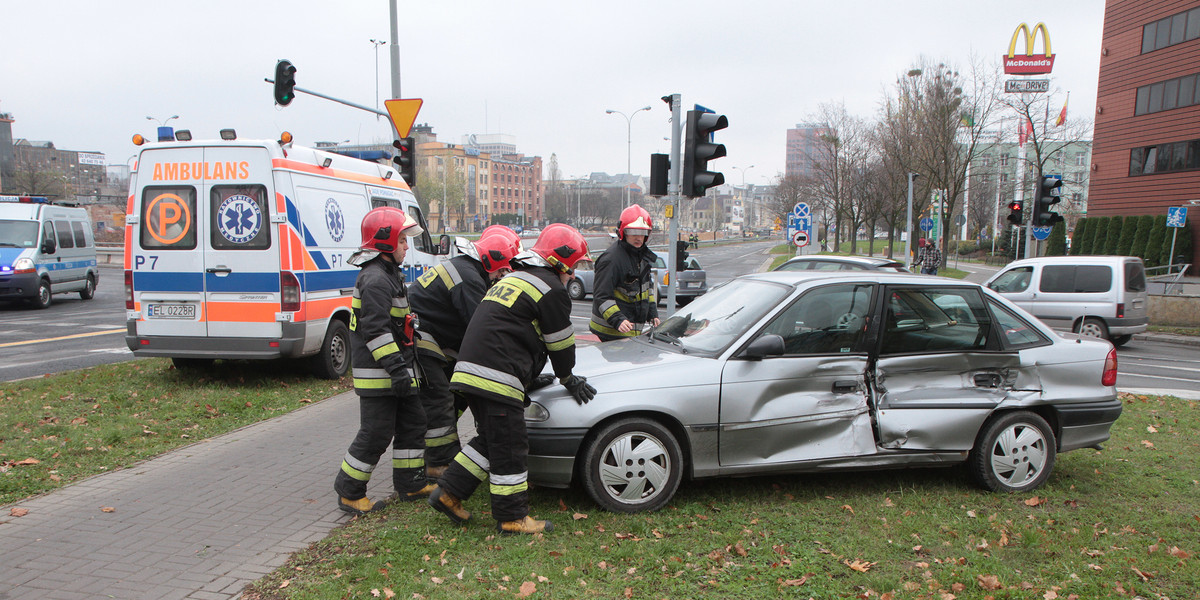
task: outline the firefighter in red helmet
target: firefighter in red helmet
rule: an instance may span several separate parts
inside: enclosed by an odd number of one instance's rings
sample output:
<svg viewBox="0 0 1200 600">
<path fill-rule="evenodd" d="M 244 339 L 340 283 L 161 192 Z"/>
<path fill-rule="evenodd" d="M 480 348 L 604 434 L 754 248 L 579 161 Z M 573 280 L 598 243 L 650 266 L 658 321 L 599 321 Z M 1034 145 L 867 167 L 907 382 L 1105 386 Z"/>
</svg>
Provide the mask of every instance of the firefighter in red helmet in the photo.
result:
<svg viewBox="0 0 1200 600">
<path fill-rule="evenodd" d="M 408 237 L 421 234 L 423 230 L 413 218 L 393 206 L 370 210 L 362 221 L 362 248 L 347 261 L 361 268 L 353 293 L 350 327 L 354 390 L 359 397 L 360 427 L 343 460 L 334 482 L 340 509 L 358 515 L 376 509 L 395 499 L 414 500 L 428 495 L 433 486 L 426 483 L 424 457 L 425 414 L 417 397 L 418 383 L 415 360 L 413 323 L 401 268 L 408 245 Z M 392 477 L 395 494 L 383 501 L 374 503 L 366 498 L 367 484 L 380 458 L 391 443 L 392 447 Z"/>
<path fill-rule="evenodd" d="M 433 481 L 437 480 L 460 449 L 457 427 L 458 408 L 465 410 L 465 404 L 458 407 L 448 385 L 467 326 L 490 284 L 512 270 L 510 262 L 520 249 L 515 231 L 511 237 L 495 231 L 486 231 L 476 242 L 457 237 L 456 244 L 461 254 L 428 270 L 409 286 L 408 292 L 412 310 L 417 314 L 420 339 L 417 343 L 417 356 L 423 377 L 419 392 L 426 417 L 425 447 L 426 476 Z"/>
<path fill-rule="evenodd" d="M 588 256 L 587 243 L 577 229 L 563 224 L 550 224 L 543 231 L 530 251 L 519 255 L 513 271 L 490 288 L 468 326 L 451 381 L 451 390 L 465 397 L 478 426 L 478 436 L 461 449 L 432 492 L 427 502 L 459 525 L 471 517 L 462 504 L 484 480 L 489 482 L 492 513 L 502 534 L 534 534 L 554 529 L 551 523 L 529 517 L 527 460 L 529 445 L 524 418 L 524 403 L 532 385 L 548 377 L 539 375 L 549 359 L 554 374 L 580 404 L 592 400 L 596 390 L 582 377 L 572 374 L 575 361 L 575 341 L 570 315 L 572 306 L 565 285 L 573 276 L 574 264 Z"/>
<path fill-rule="evenodd" d="M 617 229 L 617 239 L 595 262 L 592 318 L 588 327 L 602 342 L 637 336 L 644 325 L 648 324 L 659 325 L 658 308 L 655 299 L 655 282 L 651 270 L 658 256 L 646 246 L 653 223 L 648 212 L 638 204 L 633 204 L 621 213 Z"/>
</svg>

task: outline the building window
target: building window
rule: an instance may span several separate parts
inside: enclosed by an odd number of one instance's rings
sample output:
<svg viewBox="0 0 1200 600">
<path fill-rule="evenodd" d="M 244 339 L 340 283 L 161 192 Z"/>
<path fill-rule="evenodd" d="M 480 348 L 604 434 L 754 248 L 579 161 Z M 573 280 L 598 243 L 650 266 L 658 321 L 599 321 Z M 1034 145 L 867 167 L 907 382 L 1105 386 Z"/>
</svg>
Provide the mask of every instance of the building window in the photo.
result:
<svg viewBox="0 0 1200 600">
<path fill-rule="evenodd" d="M 1135 148 L 1131 149 L 1129 175 L 1132 176 L 1200 169 L 1200 140 L 1189 141 L 1169 143 Z"/>
<path fill-rule="evenodd" d="M 1200 7 L 1155 21 L 1144 26 L 1143 31 L 1142 54 L 1147 53 L 1200 37 Z"/>
<path fill-rule="evenodd" d="M 999 163 L 1002 168 L 1008 166 L 1009 158 L 1008 154 L 1002 154 L 999 158 Z"/>
<path fill-rule="evenodd" d="M 1196 73 L 1186 76 L 1142 86 L 1137 89 L 1135 104 L 1135 116 L 1147 114 L 1194 105 L 1200 102 L 1200 90 L 1196 90 L 1200 82 L 1200 77 Z"/>
<path fill-rule="evenodd" d="M 1086 153 L 1077 153 L 1075 156 L 1075 166 L 1084 166 L 1086 165 L 1085 161 L 1086 157 Z"/>
</svg>

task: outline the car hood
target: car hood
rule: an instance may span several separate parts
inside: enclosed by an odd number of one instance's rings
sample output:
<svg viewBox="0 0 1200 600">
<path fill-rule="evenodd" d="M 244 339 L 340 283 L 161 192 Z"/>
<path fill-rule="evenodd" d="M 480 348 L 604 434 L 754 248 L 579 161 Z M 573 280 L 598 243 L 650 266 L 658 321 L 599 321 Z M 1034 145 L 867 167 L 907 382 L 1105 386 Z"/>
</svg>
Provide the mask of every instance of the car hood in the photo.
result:
<svg viewBox="0 0 1200 600">
<path fill-rule="evenodd" d="M 576 349 L 576 364 L 573 373 L 587 378 L 589 382 L 607 392 L 622 391 L 631 389 L 644 390 L 674 387 L 693 380 L 697 369 L 714 370 L 715 359 L 705 356 L 681 354 L 676 347 L 663 342 L 650 342 L 642 337 L 638 338 L 605 342 Z"/>
</svg>

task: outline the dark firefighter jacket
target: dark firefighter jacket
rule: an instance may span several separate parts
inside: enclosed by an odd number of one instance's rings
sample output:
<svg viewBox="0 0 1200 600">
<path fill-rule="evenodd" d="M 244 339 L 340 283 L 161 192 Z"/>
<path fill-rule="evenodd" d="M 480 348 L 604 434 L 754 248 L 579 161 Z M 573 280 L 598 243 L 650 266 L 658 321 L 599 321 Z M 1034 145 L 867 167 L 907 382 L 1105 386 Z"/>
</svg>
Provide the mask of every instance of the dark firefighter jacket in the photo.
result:
<svg viewBox="0 0 1200 600">
<path fill-rule="evenodd" d="M 501 279 L 488 290 L 468 326 L 451 381 L 451 389 L 519 407 L 523 405 L 526 386 L 541 372 L 548 356 L 555 375 L 561 378 L 570 376 L 575 362 L 575 339 L 570 318 L 571 301 L 557 274 L 548 267 L 522 267 Z"/>
<path fill-rule="evenodd" d="M 418 351 L 450 359 L 456 358 L 469 322 L 487 290 L 488 284 L 488 275 L 479 260 L 463 255 L 437 265 L 420 276 L 408 289 L 411 308 L 418 315 L 421 338 L 417 343 Z"/>
<path fill-rule="evenodd" d="M 410 310 L 404 284 L 404 275 L 395 264 L 382 257 L 377 257 L 362 265 L 353 293 L 351 322 L 351 352 L 355 392 L 361 396 L 384 396 L 392 394 L 392 383 L 414 378 L 412 367 L 414 356 L 410 339 L 405 335 L 404 322 Z"/>
<path fill-rule="evenodd" d="M 654 296 L 655 283 L 651 269 L 658 256 L 647 247 L 636 248 L 621 239 L 609 247 L 595 262 L 595 267 L 592 316 L 590 326 L 593 331 L 613 336 L 632 337 L 638 334 L 638 330 L 622 333 L 616 329 L 624 319 L 636 324 L 648 322 L 659 315 Z"/>
</svg>

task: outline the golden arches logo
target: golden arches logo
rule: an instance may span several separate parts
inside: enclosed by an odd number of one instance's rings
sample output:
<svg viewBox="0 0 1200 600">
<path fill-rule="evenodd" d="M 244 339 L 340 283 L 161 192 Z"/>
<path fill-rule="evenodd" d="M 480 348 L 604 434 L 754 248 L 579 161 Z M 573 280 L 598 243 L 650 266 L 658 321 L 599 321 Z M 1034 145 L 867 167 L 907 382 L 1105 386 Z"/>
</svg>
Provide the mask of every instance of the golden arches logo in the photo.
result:
<svg viewBox="0 0 1200 600">
<path fill-rule="evenodd" d="M 1010 42 L 1007 56 L 1014 59 L 1018 38 L 1024 33 L 1025 45 L 1026 49 L 1025 56 L 1034 56 L 1034 48 L 1039 30 L 1043 37 L 1044 56 L 1048 58 L 1052 57 L 1050 36 L 1044 23 L 1040 22 L 1030 30 L 1026 23 L 1022 23 L 1015 29 Z"/>
</svg>

